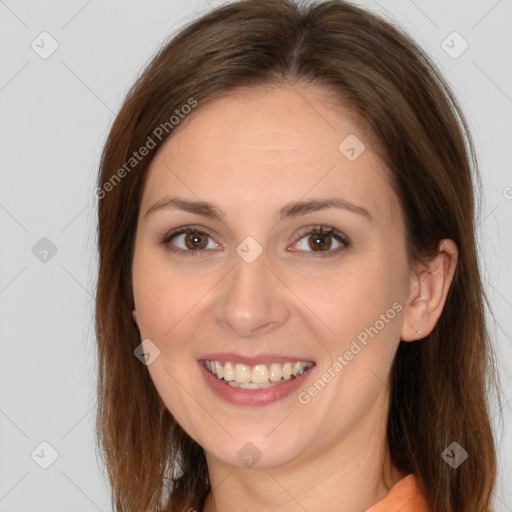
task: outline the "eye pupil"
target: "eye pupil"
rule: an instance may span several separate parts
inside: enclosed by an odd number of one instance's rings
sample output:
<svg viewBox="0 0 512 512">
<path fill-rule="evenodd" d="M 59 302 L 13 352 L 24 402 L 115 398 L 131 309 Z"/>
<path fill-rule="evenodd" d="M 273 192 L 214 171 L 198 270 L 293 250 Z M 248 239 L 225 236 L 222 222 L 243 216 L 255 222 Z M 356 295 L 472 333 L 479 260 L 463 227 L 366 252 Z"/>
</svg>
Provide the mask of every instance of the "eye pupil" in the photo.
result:
<svg viewBox="0 0 512 512">
<path fill-rule="evenodd" d="M 324 234 L 316 233 L 310 236 L 310 243 L 311 241 L 314 247 L 318 248 L 319 245 L 320 247 L 320 251 L 328 250 L 331 246 L 331 242 L 329 238 L 330 234 Z M 328 240 L 327 242 L 325 241 Z"/>
<path fill-rule="evenodd" d="M 194 232 L 186 234 L 185 238 L 185 242 L 188 248 L 192 250 L 203 249 L 207 244 L 206 237 L 204 237 L 202 243 L 201 242 L 201 236 L 202 235 L 197 232 Z"/>
</svg>

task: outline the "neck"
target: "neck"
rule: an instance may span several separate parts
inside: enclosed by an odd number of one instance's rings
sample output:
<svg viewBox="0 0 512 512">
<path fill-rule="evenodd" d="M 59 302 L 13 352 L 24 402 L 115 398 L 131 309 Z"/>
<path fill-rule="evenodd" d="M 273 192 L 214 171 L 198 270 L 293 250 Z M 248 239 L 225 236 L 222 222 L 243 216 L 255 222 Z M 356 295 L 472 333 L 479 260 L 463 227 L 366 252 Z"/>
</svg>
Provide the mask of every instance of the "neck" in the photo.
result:
<svg viewBox="0 0 512 512">
<path fill-rule="evenodd" d="M 302 512 L 306 510 L 342 510 L 346 512 L 363 512 L 389 494 L 390 488 L 406 475 L 397 470 L 390 461 L 386 438 L 387 409 L 381 401 L 377 401 L 373 410 L 368 412 L 351 430 L 334 443 L 320 444 L 315 454 L 302 455 L 287 465 L 265 469 L 243 469 L 227 465 L 210 453 L 206 453 L 211 489 L 202 512 L 237 512 L 242 509 L 288 512 Z"/>
</svg>

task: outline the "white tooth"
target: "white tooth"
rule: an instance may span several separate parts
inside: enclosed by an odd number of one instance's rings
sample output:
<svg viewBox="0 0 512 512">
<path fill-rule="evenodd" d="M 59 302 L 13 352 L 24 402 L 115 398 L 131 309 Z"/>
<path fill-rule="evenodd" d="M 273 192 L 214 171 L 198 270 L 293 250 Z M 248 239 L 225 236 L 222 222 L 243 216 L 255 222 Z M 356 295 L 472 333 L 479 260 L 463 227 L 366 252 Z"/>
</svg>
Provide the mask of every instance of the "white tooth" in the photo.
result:
<svg viewBox="0 0 512 512">
<path fill-rule="evenodd" d="M 268 382 L 269 378 L 269 372 L 267 366 L 263 364 L 259 365 L 257 365 L 253 368 L 251 376 L 251 382 L 259 384 Z"/>
<path fill-rule="evenodd" d="M 205 360 L 205 365 L 208 370 L 211 371 L 211 364 L 209 360 Z"/>
<path fill-rule="evenodd" d="M 251 372 L 250 367 L 242 364 L 236 364 L 235 367 L 235 381 L 238 383 L 246 383 L 250 382 L 251 378 Z"/>
<path fill-rule="evenodd" d="M 233 366 L 230 362 L 226 362 L 223 369 L 223 374 L 224 380 L 229 381 L 233 381 L 235 377 L 234 374 L 234 370 Z"/>
<path fill-rule="evenodd" d="M 290 362 L 288 362 L 282 365 L 282 375 L 285 380 L 290 380 L 292 373 L 292 366 Z"/>
<path fill-rule="evenodd" d="M 251 382 L 247 383 L 243 383 L 229 382 L 229 384 L 233 387 L 244 389 L 263 389 L 274 385 L 276 384 L 270 383 L 272 382 L 260 383 L 253 383 Z"/>
<path fill-rule="evenodd" d="M 219 361 L 217 361 L 215 362 L 216 370 L 216 374 L 219 379 L 221 379 L 223 376 L 223 368 Z"/>
<path fill-rule="evenodd" d="M 210 363 L 211 363 L 211 371 L 215 376 L 216 374 L 216 368 L 215 361 L 212 360 Z"/>
<path fill-rule="evenodd" d="M 280 380 L 281 380 L 282 374 L 282 365 L 277 363 L 272 363 L 269 368 L 269 375 L 270 381 L 276 382 Z"/>
<path fill-rule="evenodd" d="M 302 373 L 303 369 L 301 362 L 296 362 L 296 363 L 292 365 L 292 374 L 296 376 L 298 376 Z"/>
</svg>

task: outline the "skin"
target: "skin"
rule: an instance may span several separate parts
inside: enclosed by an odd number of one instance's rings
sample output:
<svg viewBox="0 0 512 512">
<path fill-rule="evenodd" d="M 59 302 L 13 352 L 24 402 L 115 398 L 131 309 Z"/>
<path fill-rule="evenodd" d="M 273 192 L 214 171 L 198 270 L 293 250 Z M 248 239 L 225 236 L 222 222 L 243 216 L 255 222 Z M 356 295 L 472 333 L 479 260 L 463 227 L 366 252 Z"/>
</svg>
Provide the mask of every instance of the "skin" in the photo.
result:
<svg viewBox="0 0 512 512">
<path fill-rule="evenodd" d="M 400 339 L 413 342 L 431 332 L 442 310 L 457 261 L 457 248 L 451 240 L 443 240 L 437 257 L 427 266 L 408 267 L 402 213 L 384 167 L 348 111 L 327 103 L 324 90 L 297 85 L 275 89 L 250 89 L 212 100 L 187 117 L 159 150 L 150 166 L 142 197 L 132 271 L 136 315 L 142 340 L 150 339 L 161 353 L 147 368 L 160 396 L 184 430 L 204 448 L 213 489 L 203 510 L 228 512 L 242 509 L 276 511 L 365 511 L 387 495 L 391 486 L 404 477 L 390 462 L 386 440 L 390 367 Z M 307 405 L 299 402 L 296 394 L 262 407 L 235 406 L 217 397 L 206 384 L 196 361 L 209 352 L 225 351 L 242 354 L 279 353 L 305 357 L 317 363 L 299 391 L 307 391 L 366 328 L 372 326 L 397 302 L 401 309 Z M 372 219 L 341 209 L 332 208 L 277 222 L 276 211 L 289 202 L 329 197 L 342 198 L 367 208 Z M 208 246 L 195 256 L 169 253 L 161 239 L 173 229 L 193 224 L 205 229 Z M 145 216 L 147 209 L 167 195 L 212 202 L 227 213 L 223 221 L 178 210 L 162 209 Z M 332 256 L 319 257 L 306 233 L 319 226 L 332 227 L 349 237 L 350 246 L 335 254 L 341 244 L 330 236 Z M 355 161 L 349 161 L 337 147 L 350 134 L 356 134 L 367 146 Z M 250 235 L 264 250 L 250 265 L 236 253 L 237 246 Z M 262 457 L 252 469 L 245 466 L 236 454 L 249 441 L 255 445 Z M 167 244 L 187 251 L 184 235 L 178 235 Z"/>
</svg>

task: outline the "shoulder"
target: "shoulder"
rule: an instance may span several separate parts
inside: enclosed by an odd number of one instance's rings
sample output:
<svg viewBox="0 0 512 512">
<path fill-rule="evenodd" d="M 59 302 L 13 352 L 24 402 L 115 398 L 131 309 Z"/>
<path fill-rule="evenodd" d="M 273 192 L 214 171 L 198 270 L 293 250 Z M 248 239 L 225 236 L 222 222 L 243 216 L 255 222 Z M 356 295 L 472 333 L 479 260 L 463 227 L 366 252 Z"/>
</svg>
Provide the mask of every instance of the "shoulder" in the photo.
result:
<svg viewBox="0 0 512 512">
<path fill-rule="evenodd" d="M 395 512 L 399 510 L 402 512 L 431 512 L 419 484 L 417 477 L 413 474 L 409 474 L 393 486 L 386 497 L 371 507 L 367 512 Z"/>
</svg>

